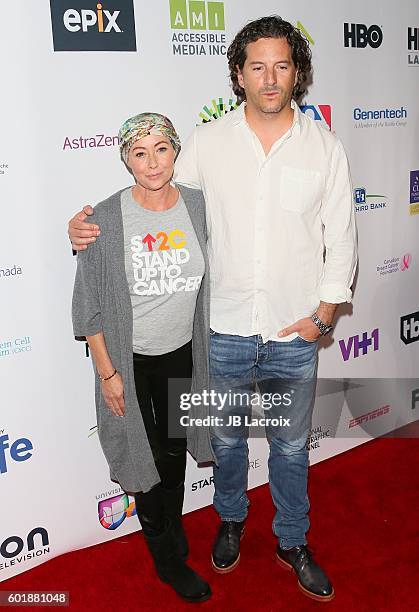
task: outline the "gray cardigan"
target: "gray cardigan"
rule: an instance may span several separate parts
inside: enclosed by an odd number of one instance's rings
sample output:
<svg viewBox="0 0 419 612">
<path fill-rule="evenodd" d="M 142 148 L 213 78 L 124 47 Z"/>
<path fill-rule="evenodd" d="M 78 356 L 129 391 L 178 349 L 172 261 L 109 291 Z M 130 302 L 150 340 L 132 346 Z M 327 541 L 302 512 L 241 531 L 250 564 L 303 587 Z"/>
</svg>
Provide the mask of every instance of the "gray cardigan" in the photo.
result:
<svg viewBox="0 0 419 612">
<path fill-rule="evenodd" d="M 133 316 L 125 269 L 123 223 L 121 209 L 121 190 L 97 205 L 87 222 L 96 223 L 101 227 L 101 235 L 84 251 L 79 252 L 72 304 L 74 334 L 76 337 L 94 335 L 102 331 L 114 367 L 121 373 L 124 384 L 125 414 L 123 418 L 114 415 L 105 403 L 98 374 L 95 367 L 95 398 L 99 439 L 110 469 L 111 479 L 119 483 L 126 492 L 148 491 L 160 481 L 146 433 L 138 403 L 134 379 L 132 342 L 133 328 Z M 205 273 L 199 290 L 194 320 L 192 341 L 193 363 L 192 393 L 209 388 L 209 267 L 206 244 L 205 202 L 201 191 L 177 185 L 183 197 L 205 261 Z M 215 461 L 211 445 L 209 427 L 188 427 L 187 432 L 187 448 L 197 462 Z M 194 407 L 187 412 L 189 416 L 203 418 L 208 415 L 208 407 Z"/>
</svg>

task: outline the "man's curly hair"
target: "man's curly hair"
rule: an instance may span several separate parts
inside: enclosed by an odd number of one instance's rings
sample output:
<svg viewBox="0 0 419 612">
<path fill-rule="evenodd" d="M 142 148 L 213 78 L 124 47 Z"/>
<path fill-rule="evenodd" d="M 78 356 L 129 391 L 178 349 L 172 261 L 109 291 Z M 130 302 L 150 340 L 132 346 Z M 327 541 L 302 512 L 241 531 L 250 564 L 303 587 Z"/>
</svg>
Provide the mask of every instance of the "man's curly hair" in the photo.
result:
<svg viewBox="0 0 419 612">
<path fill-rule="evenodd" d="M 311 70 L 311 52 L 308 41 L 297 28 L 277 15 L 272 15 L 248 23 L 238 33 L 228 48 L 227 55 L 232 87 L 239 103 L 247 99 L 244 89 L 238 84 L 237 65 L 242 70 L 247 56 L 246 49 L 248 44 L 263 38 L 282 38 L 286 39 L 291 48 L 292 59 L 298 71 L 297 82 L 293 91 L 294 100 L 300 98 L 305 92 L 304 84 Z"/>
</svg>

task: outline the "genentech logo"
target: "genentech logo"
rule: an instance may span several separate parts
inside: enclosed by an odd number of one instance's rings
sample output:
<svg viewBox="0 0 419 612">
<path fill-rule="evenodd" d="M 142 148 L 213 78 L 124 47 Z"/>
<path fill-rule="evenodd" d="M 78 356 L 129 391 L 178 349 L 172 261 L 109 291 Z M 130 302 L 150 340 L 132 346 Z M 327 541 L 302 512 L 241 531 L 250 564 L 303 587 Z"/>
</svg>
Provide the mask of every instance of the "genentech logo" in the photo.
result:
<svg viewBox="0 0 419 612">
<path fill-rule="evenodd" d="M 362 336 L 358 335 L 350 337 L 346 342 L 344 339 L 339 340 L 339 344 L 342 356 L 344 361 L 348 361 L 350 357 L 357 358 L 362 355 L 366 355 L 369 350 L 375 351 L 379 351 L 379 329 L 377 328 L 371 332 L 371 336 L 368 335 L 368 332 L 363 332 Z"/>
<path fill-rule="evenodd" d="M 408 59 L 408 66 L 419 66 L 419 27 L 408 27 L 407 34 Z"/>
<path fill-rule="evenodd" d="M 403 343 L 407 345 L 419 340 L 419 311 L 401 317 L 400 322 L 400 337 Z"/>
<path fill-rule="evenodd" d="M 344 46 L 347 47 L 364 48 L 368 46 L 375 49 L 381 45 L 383 41 L 383 34 L 381 28 L 377 25 L 368 26 L 364 24 L 348 23 L 344 23 Z"/>
<path fill-rule="evenodd" d="M 97 2 L 93 0 L 50 0 L 51 14 L 53 35 L 54 51 L 136 51 L 136 39 L 133 0 L 106 0 L 102 2 Z"/>
<path fill-rule="evenodd" d="M 169 0 L 171 30 L 173 30 L 171 41 L 173 55 L 208 55 L 213 56 L 226 55 L 227 50 L 226 43 L 225 26 L 224 3 L 216 1 L 192 0 Z"/>
<path fill-rule="evenodd" d="M 331 111 L 331 106 L 322 104 L 316 105 L 304 105 L 300 106 L 300 110 L 305 114 L 306 114 L 316 121 L 320 122 L 320 125 L 331 131 L 332 124 Z"/>
</svg>

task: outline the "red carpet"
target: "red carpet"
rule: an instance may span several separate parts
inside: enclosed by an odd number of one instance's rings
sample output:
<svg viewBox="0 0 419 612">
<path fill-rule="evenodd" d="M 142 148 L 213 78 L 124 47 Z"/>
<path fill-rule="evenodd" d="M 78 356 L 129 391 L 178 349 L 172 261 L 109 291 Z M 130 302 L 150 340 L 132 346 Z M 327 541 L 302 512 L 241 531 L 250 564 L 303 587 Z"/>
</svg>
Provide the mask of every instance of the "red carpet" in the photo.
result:
<svg viewBox="0 0 419 612">
<path fill-rule="evenodd" d="M 240 566 L 233 572 L 222 577 L 211 570 L 209 560 L 212 541 L 217 527 L 217 518 L 211 507 L 185 516 L 186 527 L 192 545 L 191 564 L 212 584 L 213 596 L 209 602 L 197 605 L 185 604 L 167 587 L 158 583 L 142 538 L 138 533 L 111 542 L 61 556 L 19 576 L 1 583 L 0 590 L 70 590 L 70 610 L 133 610 L 227 610 L 231 612 L 258 610 L 264 611 L 321 609 L 362 612 L 419 610 L 418 583 L 419 559 L 418 534 L 418 509 L 419 439 L 383 439 L 373 441 L 337 457 L 313 466 L 310 473 L 311 519 L 310 544 L 317 558 L 327 570 L 335 587 L 336 597 L 331 603 L 317 603 L 306 598 L 297 588 L 295 575 L 283 570 L 274 562 L 275 540 L 271 531 L 273 509 L 268 487 L 264 486 L 250 492 L 251 505 L 246 534 L 242 542 Z"/>
</svg>

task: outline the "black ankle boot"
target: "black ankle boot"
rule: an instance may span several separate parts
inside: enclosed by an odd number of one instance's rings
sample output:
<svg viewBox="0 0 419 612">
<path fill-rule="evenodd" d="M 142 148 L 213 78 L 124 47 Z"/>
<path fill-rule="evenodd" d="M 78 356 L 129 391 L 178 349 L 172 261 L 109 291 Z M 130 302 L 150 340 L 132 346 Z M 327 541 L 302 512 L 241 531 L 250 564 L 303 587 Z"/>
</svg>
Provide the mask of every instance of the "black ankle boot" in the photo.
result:
<svg viewBox="0 0 419 612">
<path fill-rule="evenodd" d="M 162 487 L 162 500 L 166 516 L 170 519 L 172 526 L 173 537 L 175 541 L 176 550 L 183 561 L 187 560 L 189 552 L 189 547 L 187 537 L 183 528 L 182 515 L 185 487 L 182 485 L 173 490 Z"/>
<path fill-rule="evenodd" d="M 176 549 L 175 541 L 171 525 L 169 521 L 164 532 L 159 535 L 152 536 L 144 534 L 148 547 L 153 558 L 158 576 L 165 583 L 170 585 L 176 592 L 180 596 L 185 600 L 192 603 L 202 602 L 208 600 L 211 596 L 211 590 L 208 584 L 181 559 Z"/>
</svg>

